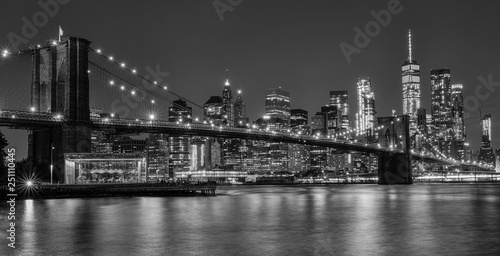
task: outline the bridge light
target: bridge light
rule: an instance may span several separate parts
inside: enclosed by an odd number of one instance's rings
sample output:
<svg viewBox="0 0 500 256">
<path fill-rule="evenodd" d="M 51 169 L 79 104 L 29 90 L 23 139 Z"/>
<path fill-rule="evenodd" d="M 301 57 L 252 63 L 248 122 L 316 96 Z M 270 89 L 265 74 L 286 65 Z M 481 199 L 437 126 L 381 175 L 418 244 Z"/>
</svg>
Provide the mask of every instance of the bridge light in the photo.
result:
<svg viewBox="0 0 500 256">
<path fill-rule="evenodd" d="M 57 41 L 55 39 L 53 42 L 52 40 L 52 45 L 57 45 Z"/>
<path fill-rule="evenodd" d="M 149 117 L 149 119 L 154 120 L 155 119 L 155 115 L 154 114 L 150 114 Z"/>
<path fill-rule="evenodd" d="M 137 94 L 136 93 L 135 90 L 132 90 L 131 93 L 133 95 Z"/>
<path fill-rule="evenodd" d="M 120 65 L 120 66 L 124 68 L 126 65 L 123 61 Z"/>
<path fill-rule="evenodd" d="M 120 88 L 121 90 L 125 90 L 125 86 L 122 85 Z"/>
<path fill-rule="evenodd" d="M 155 100 L 151 100 L 151 103 L 154 104 L 155 102 Z"/>
<path fill-rule="evenodd" d="M 111 61 L 113 61 L 114 57 L 113 59 L 113 56 L 109 56 L 108 60 L 109 59 Z"/>
<path fill-rule="evenodd" d="M 35 107 L 31 107 L 30 110 L 31 112 L 35 112 L 36 108 Z"/>
<path fill-rule="evenodd" d="M 101 49 L 97 49 L 96 52 L 100 54 L 101 53 Z"/>
<path fill-rule="evenodd" d="M 112 85 L 116 84 L 115 83 L 114 80 L 110 80 L 109 84 Z"/>
<path fill-rule="evenodd" d="M 112 113 L 109 115 L 113 118 L 116 116 L 114 115 L 116 114 Z"/>
<path fill-rule="evenodd" d="M 136 69 L 132 69 L 132 73 L 136 74 L 135 73 L 137 72 Z"/>
<path fill-rule="evenodd" d="M 156 85 L 157 85 L 157 81 L 152 82 Z"/>
<path fill-rule="evenodd" d="M 164 86 L 163 89 L 166 90 L 167 90 L 167 86 Z"/>
<path fill-rule="evenodd" d="M 198 122 L 199 120 L 199 118 L 197 116 L 195 119 L 195 122 Z"/>
</svg>

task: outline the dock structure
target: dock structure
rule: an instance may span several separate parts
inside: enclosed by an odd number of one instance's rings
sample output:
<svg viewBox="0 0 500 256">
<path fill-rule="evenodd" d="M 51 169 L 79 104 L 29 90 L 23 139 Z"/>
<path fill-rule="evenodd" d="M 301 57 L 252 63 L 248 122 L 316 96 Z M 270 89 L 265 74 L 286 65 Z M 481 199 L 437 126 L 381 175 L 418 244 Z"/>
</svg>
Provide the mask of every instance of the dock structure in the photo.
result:
<svg viewBox="0 0 500 256">
<path fill-rule="evenodd" d="M 81 184 L 45 185 L 28 190 L 21 198 L 30 199 L 73 198 L 113 197 L 146 196 L 194 196 L 198 195 L 209 196 L 215 196 L 216 194 L 217 185 L 209 183 L 207 184 L 192 184 L 174 185 L 166 183 L 142 183 L 120 184 Z"/>
</svg>

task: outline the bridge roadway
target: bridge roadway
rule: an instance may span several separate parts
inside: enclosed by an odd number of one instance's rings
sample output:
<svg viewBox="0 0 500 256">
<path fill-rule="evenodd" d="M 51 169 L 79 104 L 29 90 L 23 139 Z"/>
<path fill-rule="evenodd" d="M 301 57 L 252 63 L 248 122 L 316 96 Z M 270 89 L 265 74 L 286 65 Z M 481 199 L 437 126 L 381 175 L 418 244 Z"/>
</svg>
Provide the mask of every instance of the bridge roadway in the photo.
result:
<svg viewBox="0 0 500 256">
<path fill-rule="evenodd" d="M 220 126 L 198 123 L 180 123 L 157 120 L 148 120 L 132 119 L 91 117 L 91 125 L 94 130 L 110 130 L 119 133 L 162 133 L 174 135 L 184 135 L 210 137 L 235 138 L 254 140 L 270 141 L 318 146 L 338 149 L 350 151 L 354 151 L 378 154 L 404 153 L 404 150 L 398 149 L 381 147 L 376 144 L 369 144 L 357 142 L 316 137 L 314 136 L 263 130 L 254 128 L 240 128 Z M 32 129 L 38 129 L 49 128 L 55 125 L 62 125 L 66 122 L 61 114 L 37 112 L 6 110 L 0 110 L 0 126 L 6 126 L 15 128 Z M 411 152 L 412 159 L 443 164 L 467 166 L 472 166 L 468 164 L 414 152 Z"/>
</svg>

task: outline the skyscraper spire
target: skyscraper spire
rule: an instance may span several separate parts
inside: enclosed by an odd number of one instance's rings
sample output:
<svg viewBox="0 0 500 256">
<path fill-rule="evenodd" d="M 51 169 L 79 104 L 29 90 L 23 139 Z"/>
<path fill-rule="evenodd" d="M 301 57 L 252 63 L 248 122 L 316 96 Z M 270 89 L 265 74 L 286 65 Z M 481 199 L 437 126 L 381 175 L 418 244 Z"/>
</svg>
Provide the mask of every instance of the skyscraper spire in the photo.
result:
<svg viewBox="0 0 500 256">
<path fill-rule="evenodd" d="M 226 69 L 226 79 L 225 86 L 230 86 L 229 79 L 229 71 L 230 70 Z"/>
<path fill-rule="evenodd" d="M 412 60 L 412 49 L 411 34 L 411 29 L 409 29 L 408 39 L 409 41 L 409 54 L 408 59 L 410 63 Z"/>
</svg>

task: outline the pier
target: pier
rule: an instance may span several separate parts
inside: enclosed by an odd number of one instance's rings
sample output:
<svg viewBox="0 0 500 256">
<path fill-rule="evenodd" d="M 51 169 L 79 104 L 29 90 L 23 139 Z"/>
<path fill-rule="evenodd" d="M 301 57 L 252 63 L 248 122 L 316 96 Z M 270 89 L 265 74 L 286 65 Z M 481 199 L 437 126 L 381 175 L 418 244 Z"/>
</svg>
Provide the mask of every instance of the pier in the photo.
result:
<svg viewBox="0 0 500 256">
<path fill-rule="evenodd" d="M 82 184 L 70 185 L 66 184 L 62 185 L 45 185 L 38 187 L 33 186 L 20 194 L 21 198 L 26 199 L 43 199 L 66 198 L 84 198 L 107 197 L 121 197 L 144 196 L 195 196 L 199 195 L 206 196 L 214 196 L 218 185 L 211 183 L 207 183 L 174 185 L 166 183 L 133 183 L 129 184 Z"/>
</svg>

